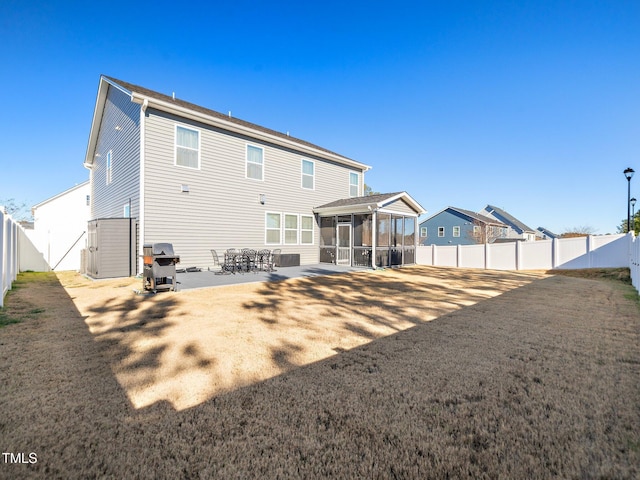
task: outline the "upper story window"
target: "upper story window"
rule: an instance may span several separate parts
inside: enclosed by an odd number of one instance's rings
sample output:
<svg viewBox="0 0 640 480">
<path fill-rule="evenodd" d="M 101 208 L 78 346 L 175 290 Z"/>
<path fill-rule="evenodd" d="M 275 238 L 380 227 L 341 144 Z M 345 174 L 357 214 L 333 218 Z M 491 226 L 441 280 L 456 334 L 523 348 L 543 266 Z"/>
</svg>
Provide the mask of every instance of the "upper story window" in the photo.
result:
<svg viewBox="0 0 640 480">
<path fill-rule="evenodd" d="M 175 164 L 181 166 L 197 169 L 200 169 L 200 132 L 197 130 L 177 125 L 176 124 L 175 145 Z"/>
<path fill-rule="evenodd" d="M 302 188 L 310 189 L 314 189 L 315 185 L 315 165 L 313 161 L 302 159 Z"/>
<path fill-rule="evenodd" d="M 453 229 L 453 237 L 460 237 L 460 226 L 454 226 Z"/>
<path fill-rule="evenodd" d="M 421 227 L 420 230 L 420 237 L 425 238 L 427 237 L 427 227 Z"/>
<path fill-rule="evenodd" d="M 349 191 L 350 197 L 358 197 L 359 195 L 359 174 L 354 172 L 350 172 Z"/>
<path fill-rule="evenodd" d="M 246 164 L 246 177 L 249 178 L 259 180 L 263 180 L 263 165 L 263 157 L 264 153 L 262 148 L 249 145 L 247 145 Z"/>
<path fill-rule="evenodd" d="M 438 227 L 438 237 L 444 237 L 445 235 L 445 227 Z"/>
<path fill-rule="evenodd" d="M 110 184 L 112 181 L 112 152 L 111 150 L 107 153 L 106 162 L 106 184 Z"/>
</svg>

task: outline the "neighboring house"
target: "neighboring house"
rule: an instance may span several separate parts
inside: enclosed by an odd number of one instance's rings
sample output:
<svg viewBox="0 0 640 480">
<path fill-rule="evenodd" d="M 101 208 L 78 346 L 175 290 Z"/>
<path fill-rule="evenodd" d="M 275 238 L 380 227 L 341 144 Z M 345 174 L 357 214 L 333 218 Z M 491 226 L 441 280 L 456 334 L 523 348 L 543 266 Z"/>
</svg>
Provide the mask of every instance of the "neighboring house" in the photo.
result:
<svg viewBox="0 0 640 480">
<path fill-rule="evenodd" d="M 543 240 L 554 239 L 559 238 L 559 235 L 556 234 L 543 227 L 538 227 L 537 230 L 536 234 L 538 238 Z"/>
<path fill-rule="evenodd" d="M 86 237 L 87 223 L 90 218 L 90 183 L 86 181 L 33 206 L 32 213 L 34 220 L 34 229 L 25 231 L 35 247 L 42 253 L 50 268 L 56 270 L 81 270 L 81 251 L 86 245 Z"/>
<path fill-rule="evenodd" d="M 390 215 L 389 221 L 402 219 L 403 231 L 415 232 L 417 216 L 425 211 L 405 193 L 395 194 L 376 203 L 363 198 L 364 176 L 369 166 L 305 141 L 138 86 L 102 75 L 100 79 L 88 146 L 84 164 L 91 172 L 91 218 L 137 218 L 138 254 L 145 243 L 171 242 L 183 265 L 205 267 L 212 264 L 211 249 L 221 252 L 228 248 L 281 249 L 283 253 L 299 255 L 301 265 L 327 261 L 349 264 L 361 263 L 358 240 L 363 224 L 381 222 L 380 229 L 387 228 L 385 215 Z M 380 257 L 380 267 L 390 264 L 389 255 Z M 320 251 L 334 247 L 334 257 Z M 349 247 L 348 259 L 345 251 L 338 254 L 339 247 Z M 370 255 L 368 265 L 374 265 L 375 256 Z M 405 263 L 415 263 L 408 254 Z M 410 234 L 402 241 L 410 242 Z M 331 234 L 328 225 L 335 225 Z"/>
<path fill-rule="evenodd" d="M 522 239 L 526 241 L 536 241 L 536 231 L 505 211 L 492 205 L 487 205 L 483 210 L 479 212 L 481 214 L 503 223 L 511 227 L 509 231 L 508 238 L 515 239 Z"/>
<path fill-rule="evenodd" d="M 424 245 L 471 245 L 481 243 L 492 243 L 500 238 L 507 238 L 509 227 L 503 223 L 496 220 L 474 212 L 450 206 L 435 214 L 420 223 L 419 234 L 419 244 Z"/>
</svg>

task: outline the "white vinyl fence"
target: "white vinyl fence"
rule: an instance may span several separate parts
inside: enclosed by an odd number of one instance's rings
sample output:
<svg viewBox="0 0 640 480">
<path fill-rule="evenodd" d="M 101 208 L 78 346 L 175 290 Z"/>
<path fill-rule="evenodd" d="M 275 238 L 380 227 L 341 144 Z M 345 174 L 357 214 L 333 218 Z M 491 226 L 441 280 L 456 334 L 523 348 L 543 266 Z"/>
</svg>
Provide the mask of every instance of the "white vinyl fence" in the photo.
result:
<svg viewBox="0 0 640 480">
<path fill-rule="evenodd" d="M 638 243 L 632 233 L 615 235 L 591 236 L 530 242 L 499 243 L 478 245 L 432 246 L 418 246 L 417 263 L 425 265 L 504 270 L 548 270 L 556 268 L 566 269 L 626 267 L 630 265 L 630 245 Z"/>
<path fill-rule="evenodd" d="M 4 214 L 4 207 L 0 206 L 0 307 L 4 306 L 4 297 L 9 289 L 11 289 L 12 283 L 16 280 L 18 272 L 18 233 L 20 226 L 8 215 Z"/>
</svg>

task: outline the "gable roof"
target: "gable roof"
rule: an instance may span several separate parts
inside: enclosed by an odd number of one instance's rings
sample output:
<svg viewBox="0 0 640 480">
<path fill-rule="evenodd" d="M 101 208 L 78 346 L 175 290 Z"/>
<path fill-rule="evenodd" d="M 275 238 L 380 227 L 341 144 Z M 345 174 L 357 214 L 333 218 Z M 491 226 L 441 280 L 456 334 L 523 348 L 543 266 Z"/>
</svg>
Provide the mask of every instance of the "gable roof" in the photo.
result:
<svg viewBox="0 0 640 480">
<path fill-rule="evenodd" d="M 274 130 L 263 127 L 195 104 L 108 76 L 101 75 L 85 162 L 86 166 L 93 164 L 93 152 L 96 142 L 109 85 L 130 96 L 132 102 L 194 120 L 232 132 L 248 136 L 253 138 L 338 162 L 365 171 L 370 170 L 369 166 L 311 143 Z"/>
<path fill-rule="evenodd" d="M 89 186 L 90 182 L 91 181 L 87 180 L 68 189 L 55 195 L 44 200 L 36 204 L 31 207 L 32 213 L 34 209 L 39 208 L 45 204 L 55 200 L 76 190 L 85 187 Z"/>
<path fill-rule="evenodd" d="M 406 192 L 393 192 L 395 193 L 378 194 L 366 196 L 346 198 L 331 202 L 314 208 L 313 211 L 316 213 L 336 213 L 343 212 L 345 213 L 359 211 L 378 210 L 398 200 L 402 200 L 408 204 L 419 215 L 425 213 L 425 209 Z"/>
<path fill-rule="evenodd" d="M 538 226 L 537 231 L 551 238 L 557 238 L 560 236 L 543 227 L 539 227 Z"/>
<path fill-rule="evenodd" d="M 497 220 L 478 213 L 463 209 L 449 206 L 435 214 L 424 220 L 421 224 L 435 217 L 448 210 L 462 215 L 467 217 L 469 220 L 476 221 L 486 224 L 498 226 L 506 226 L 505 224 Z"/>
<path fill-rule="evenodd" d="M 497 207 L 491 205 L 487 205 L 483 211 L 487 211 L 489 214 L 495 213 L 504 223 L 508 223 L 515 229 L 521 231 L 518 233 L 528 232 L 535 233 L 535 230 L 529 227 L 505 211 Z"/>
</svg>

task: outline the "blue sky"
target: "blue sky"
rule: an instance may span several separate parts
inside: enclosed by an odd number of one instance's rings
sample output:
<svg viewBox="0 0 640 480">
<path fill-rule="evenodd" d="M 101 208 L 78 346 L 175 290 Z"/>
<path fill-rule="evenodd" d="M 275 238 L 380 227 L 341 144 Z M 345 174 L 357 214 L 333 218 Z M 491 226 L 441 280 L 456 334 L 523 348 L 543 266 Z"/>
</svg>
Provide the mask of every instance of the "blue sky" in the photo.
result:
<svg viewBox="0 0 640 480">
<path fill-rule="evenodd" d="M 632 182 L 632 194 L 640 198 L 640 6 L 639 1 L 462 1 L 380 2 L 376 1 L 266 2 L 237 0 L 233 2 L 49 2 L 4 0 L 0 5 L 0 31 L 2 111 L 0 118 L 0 199 L 14 198 L 31 206 L 89 178 L 83 166 L 99 78 L 102 73 L 226 113 L 301 138 L 372 166 L 364 181 L 381 193 L 406 190 L 432 214 L 450 205 L 478 212 L 488 203 L 504 209 L 532 227 L 543 226 L 560 233 L 572 227 L 589 226 L 598 234 L 613 233 L 626 214 L 627 184 L 622 172 L 628 165 L 639 172 Z"/>
</svg>

